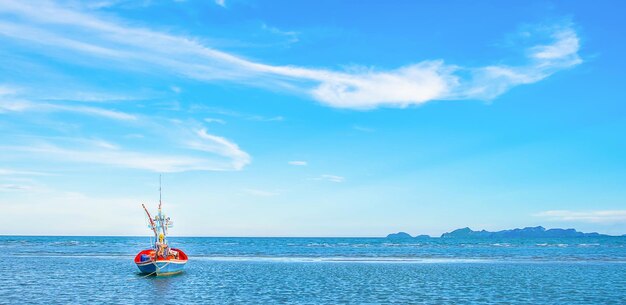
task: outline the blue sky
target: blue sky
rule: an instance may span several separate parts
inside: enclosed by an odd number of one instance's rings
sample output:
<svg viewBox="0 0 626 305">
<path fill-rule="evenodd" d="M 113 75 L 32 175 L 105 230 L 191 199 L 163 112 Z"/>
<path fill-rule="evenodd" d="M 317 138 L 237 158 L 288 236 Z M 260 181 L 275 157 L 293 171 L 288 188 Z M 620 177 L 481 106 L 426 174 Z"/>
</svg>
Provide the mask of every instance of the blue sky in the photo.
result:
<svg viewBox="0 0 626 305">
<path fill-rule="evenodd" d="M 623 90 L 626 50 L 622 2 L 544 1 L 501 3 L 482 1 L 364 1 L 109 1 L 0 1 L 0 207 L 4 218 L 0 234 L 94 235 L 147 235 L 140 202 L 155 207 L 158 200 L 158 175 L 163 174 L 165 207 L 177 223 L 171 234 L 206 236 L 381 236 L 394 231 L 437 235 L 458 227 L 493 230 L 526 226 L 567 227 L 612 234 L 626 234 L 626 109 Z"/>
</svg>

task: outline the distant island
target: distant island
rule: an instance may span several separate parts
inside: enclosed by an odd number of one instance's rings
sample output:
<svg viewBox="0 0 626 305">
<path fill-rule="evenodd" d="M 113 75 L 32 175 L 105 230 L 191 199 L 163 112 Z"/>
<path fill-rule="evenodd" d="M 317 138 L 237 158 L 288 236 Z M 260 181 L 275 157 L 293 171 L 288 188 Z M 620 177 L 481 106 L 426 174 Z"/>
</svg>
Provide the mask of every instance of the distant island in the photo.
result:
<svg viewBox="0 0 626 305">
<path fill-rule="evenodd" d="M 394 233 L 387 235 L 387 238 L 396 239 L 413 239 L 428 238 L 432 238 L 428 235 L 419 235 L 415 237 L 413 237 L 409 234 L 405 232 L 397 232 L 399 233 Z"/>
<path fill-rule="evenodd" d="M 611 235 L 600 234 L 595 232 L 589 233 L 585 233 L 572 229 L 559 229 L 561 228 L 546 229 L 540 225 L 536 227 L 528 227 L 521 229 L 518 228 L 514 229 L 492 232 L 484 230 L 478 231 L 474 231 L 467 227 L 448 232 L 441 235 L 441 238 L 563 238 L 586 237 L 605 237 Z M 405 232 L 400 232 L 387 235 L 387 238 L 392 239 L 417 239 L 432 238 L 428 235 L 420 235 L 413 237 L 409 234 Z"/>
</svg>

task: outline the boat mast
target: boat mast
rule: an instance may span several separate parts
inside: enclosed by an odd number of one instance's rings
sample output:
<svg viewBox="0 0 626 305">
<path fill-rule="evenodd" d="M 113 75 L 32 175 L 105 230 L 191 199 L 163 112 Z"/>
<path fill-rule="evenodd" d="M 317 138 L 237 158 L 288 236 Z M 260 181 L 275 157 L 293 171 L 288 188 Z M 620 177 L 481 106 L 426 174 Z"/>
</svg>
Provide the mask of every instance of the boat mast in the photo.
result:
<svg viewBox="0 0 626 305">
<path fill-rule="evenodd" d="M 167 233 L 166 228 L 167 224 L 165 222 L 164 216 L 162 213 L 162 182 L 161 184 L 162 179 L 162 175 L 160 173 L 159 178 L 159 202 L 158 213 L 160 228 L 164 236 L 164 240 L 167 244 Z"/>
<path fill-rule="evenodd" d="M 161 188 L 162 190 L 161 185 L 161 173 L 159 176 L 159 209 L 158 207 L 159 211 L 159 215 L 161 212 L 162 199 Z"/>
</svg>

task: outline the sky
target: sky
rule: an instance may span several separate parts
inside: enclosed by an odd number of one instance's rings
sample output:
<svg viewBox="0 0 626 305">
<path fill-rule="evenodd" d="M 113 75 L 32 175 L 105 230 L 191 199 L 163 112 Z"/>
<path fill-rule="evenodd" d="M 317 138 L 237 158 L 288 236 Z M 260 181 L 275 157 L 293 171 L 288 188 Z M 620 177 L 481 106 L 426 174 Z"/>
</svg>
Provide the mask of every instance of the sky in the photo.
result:
<svg viewBox="0 0 626 305">
<path fill-rule="evenodd" d="M 175 221 L 172 236 L 383 236 L 394 231 L 436 235 L 462 227 L 495 230 L 538 225 L 626 235 L 626 73 L 626 21 L 621 17 L 626 5 L 619 1 L 541 1 L 507 2 L 479 1 L 262 1 L 247 0 L 185 1 L 0 1 L 0 234 L 37 235 L 149 235 L 141 203 L 155 211 L 159 198 L 159 175 L 165 212 Z"/>
</svg>

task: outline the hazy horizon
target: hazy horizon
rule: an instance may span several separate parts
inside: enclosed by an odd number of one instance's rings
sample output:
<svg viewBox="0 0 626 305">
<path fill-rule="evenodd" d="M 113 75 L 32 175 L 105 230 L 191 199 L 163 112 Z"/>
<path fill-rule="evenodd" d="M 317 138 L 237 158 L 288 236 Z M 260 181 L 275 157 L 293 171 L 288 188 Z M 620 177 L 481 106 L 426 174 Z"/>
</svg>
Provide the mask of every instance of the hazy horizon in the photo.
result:
<svg viewBox="0 0 626 305">
<path fill-rule="evenodd" d="M 463 229 L 467 227 L 461 227 L 459 228 L 451 229 L 442 233 L 433 235 L 417 232 L 394 231 L 381 236 L 334 236 L 330 235 L 322 236 L 302 236 L 288 235 L 258 236 L 253 235 L 245 236 L 226 236 L 204 235 L 188 235 L 168 234 L 173 237 L 196 238 L 386 238 L 388 234 L 399 233 L 407 233 L 414 237 L 421 235 L 427 235 L 431 238 L 440 238 L 442 234 L 451 232 L 458 229 Z M 149 230 L 146 234 L 138 235 L 82 235 L 78 234 L 74 235 L 50 235 L 34 234 L 30 235 L 22 234 L 0 234 L 0 236 L 45 237 L 151 237 L 152 234 Z M 578 230 L 575 228 L 564 227 L 560 228 L 554 227 L 545 227 L 546 230 L 553 229 L 574 229 L 580 232 L 587 233 L 595 233 L 593 232 L 585 232 Z M 601 232 L 594 232 L 611 237 L 622 237 L 626 234 L 608 234 Z M 519 228 L 515 228 L 501 229 L 504 230 L 523 229 L 527 227 L 523 227 Z M 479 228 L 469 228 L 475 231 L 479 231 L 484 230 Z M 497 232 L 502 230 L 493 230 Z"/>
</svg>

